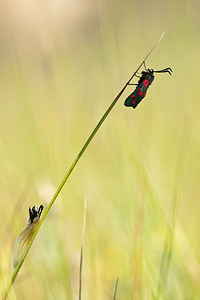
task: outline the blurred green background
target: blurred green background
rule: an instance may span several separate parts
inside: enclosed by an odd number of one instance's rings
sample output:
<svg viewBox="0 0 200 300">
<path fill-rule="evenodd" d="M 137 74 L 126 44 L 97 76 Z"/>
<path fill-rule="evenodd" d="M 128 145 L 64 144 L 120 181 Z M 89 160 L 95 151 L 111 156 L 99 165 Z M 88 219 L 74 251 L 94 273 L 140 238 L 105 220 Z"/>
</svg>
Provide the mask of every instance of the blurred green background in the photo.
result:
<svg viewBox="0 0 200 300">
<path fill-rule="evenodd" d="M 89 135 L 111 102 L 165 30 L 166 35 L 145 64 L 156 70 L 171 67 L 174 72 L 172 77 L 166 74 L 158 74 L 146 97 L 136 110 L 124 107 L 123 103 L 134 87 L 128 87 L 78 164 L 44 222 L 30 251 L 8 299 L 77 299 L 80 251 L 83 217 L 83 199 L 87 198 L 87 216 L 85 236 L 83 268 L 82 299 L 113 299 L 116 278 L 119 278 L 117 299 L 200 299 L 200 241 L 199 236 L 200 222 L 199 185 L 200 121 L 199 57 L 200 49 L 200 2 L 196 0 L 142 1 L 87 0 L 49 1 L 11 1 L 3 0 L 0 5 L 0 159 L 1 166 L 0 179 L 0 207 L 1 211 L 0 226 L 0 291 L 2 295 L 11 277 L 14 246 L 15 239 L 26 226 L 29 206 L 43 204 L 46 208 L 56 189 Z"/>
</svg>

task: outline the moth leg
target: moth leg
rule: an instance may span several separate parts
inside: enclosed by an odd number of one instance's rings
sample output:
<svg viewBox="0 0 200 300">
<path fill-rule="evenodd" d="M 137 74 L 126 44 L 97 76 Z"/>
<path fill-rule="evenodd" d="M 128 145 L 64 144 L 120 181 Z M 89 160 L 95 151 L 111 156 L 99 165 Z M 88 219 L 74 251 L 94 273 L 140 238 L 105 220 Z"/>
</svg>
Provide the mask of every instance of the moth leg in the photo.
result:
<svg viewBox="0 0 200 300">
<path fill-rule="evenodd" d="M 147 71 L 146 65 L 144 60 L 143 64 L 146 71 Z"/>
<path fill-rule="evenodd" d="M 135 77 L 141 78 L 139 77 L 141 77 L 141 73 L 138 72 L 135 74 Z M 136 75 L 136 74 L 140 74 L 138 75 Z"/>
</svg>

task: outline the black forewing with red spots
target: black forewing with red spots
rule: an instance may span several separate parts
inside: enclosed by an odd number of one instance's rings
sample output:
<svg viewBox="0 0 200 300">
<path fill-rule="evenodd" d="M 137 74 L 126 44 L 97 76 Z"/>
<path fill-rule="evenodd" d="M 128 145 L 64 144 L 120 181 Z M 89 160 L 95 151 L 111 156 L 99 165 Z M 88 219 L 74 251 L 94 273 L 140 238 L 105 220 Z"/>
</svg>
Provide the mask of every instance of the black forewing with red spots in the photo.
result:
<svg viewBox="0 0 200 300">
<path fill-rule="evenodd" d="M 152 69 L 147 69 L 141 73 L 141 76 L 133 93 L 130 94 L 127 98 L 124 103 L 125 106 L 136 108 L 138 104 L 142 101 L 142 99 L 146 96 L 147 90 L 152 83 L 154 79 L 154 72 L 157 73 L 163 73 L 167 72 L 171 75 L 172 71 L 173 72 L 171 68 L 166 68 L 166 69 L 155 71 Z"/>
</svg>

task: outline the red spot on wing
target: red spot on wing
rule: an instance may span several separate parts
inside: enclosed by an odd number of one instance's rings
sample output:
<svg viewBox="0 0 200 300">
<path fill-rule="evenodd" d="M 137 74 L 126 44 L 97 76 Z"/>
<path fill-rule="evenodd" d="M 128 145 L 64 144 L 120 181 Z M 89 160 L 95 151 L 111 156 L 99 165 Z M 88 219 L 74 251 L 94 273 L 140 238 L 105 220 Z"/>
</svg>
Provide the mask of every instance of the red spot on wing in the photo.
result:
<svg viewBox="0 0 200 300">
<path fill-rule="evenodd" d="M 133 100 L 132 101 L 132 102 L 134 105 L 136 101 L 135 100 L 135 95 L 134 94 L 131 96 Z"/>
<path fill-rule="evenodd" d="M 142 93 L 140 88 L 138 88 L 139 95 L 142 96 L 144 94 Z"/>
<path fill-rule="evenodd" d="M 149 84 L 149 80 L 147 79 L 146 79 L 141 83 L 143 83 L 146 88 Z"/>
</svg>

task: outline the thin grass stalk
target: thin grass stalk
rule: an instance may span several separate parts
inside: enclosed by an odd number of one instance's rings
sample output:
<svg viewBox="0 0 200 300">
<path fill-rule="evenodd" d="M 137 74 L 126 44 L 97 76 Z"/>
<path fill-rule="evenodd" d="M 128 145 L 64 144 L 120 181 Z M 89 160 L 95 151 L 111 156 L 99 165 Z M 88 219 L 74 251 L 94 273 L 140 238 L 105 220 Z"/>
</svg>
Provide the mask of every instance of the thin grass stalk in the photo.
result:
<svg viewBox="0 0 200 300">
<path fill-rule="evenodd" d="M 115 286 L 115 288 L 113 300 L 116 300 L 117 289 L 118 285 L 118 278 L 117 278 Z"/>
<path fill-rule="evenodd" d="M 119 93 L 115 98 L 111 104 L 101 118 L 87 140 L 77 156 L 66 174 L 61 182 L 54 195 L 52 199 L 44 212 L 39 224 L 28 245 L 23 254 L 19 263 L 14 271 L 7 289 L 4 300 L 5 299 L 6 299 L 9 292 L 14 282 L 29 251 L 38 232 L 42 224 L 45 219 L 51 208 L 61 191 L 67 180 L 71 174 L 73 170 L 92 140 L 99 129 L 121 96 L 129 84 L 130 82 L 140 69 L 147 59 L 157 46 L 163 37 L 165 33 L 166 32 L 164 32 L 148 54 L 147 55 L 133 74 Z"/>
<path fill-rule="evenodd" d="M 82 269 L 83 257 L 83 253 L 84 237 L 85 233 L 86 217 L 86 213 L 87 205 L 86 198 L 84 198 L 84 209 L 83 226 L 82 232 L 81 247 L 80 261 L 79 278 L 79 295 L 78 299 L 81 300 L 82 288 Z"/>
</svg>

